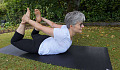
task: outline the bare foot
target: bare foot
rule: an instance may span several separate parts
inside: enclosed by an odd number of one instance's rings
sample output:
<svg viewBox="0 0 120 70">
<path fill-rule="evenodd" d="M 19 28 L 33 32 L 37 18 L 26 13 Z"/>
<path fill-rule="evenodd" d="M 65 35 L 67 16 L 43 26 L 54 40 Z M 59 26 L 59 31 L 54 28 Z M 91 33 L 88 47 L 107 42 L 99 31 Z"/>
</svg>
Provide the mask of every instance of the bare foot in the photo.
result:
<svg viewBox="0 0 120 70">
<path fill-rule="evenodd" d="M 28 7 L 27 10 L 26 14 L 30 19 L 30 11 Z"/>
<path fill-rule="evenodd" d="M 27 11 L 25 15 L 27 15 L 28 18 L 30 19 L 30 11 L 29 8 L 27 8 Z M 22 18 L 21 24 L 27 24 L 25 23 Z M 22 17 L 23 18 L 23 17 Z"/>
<path fill-rule="evenodd" d="M 37 22 L 41 22 L 41 14 L 39 10 L 37 9 L 35 9 L 35 13 L 36 19 Z"/>
</svg>

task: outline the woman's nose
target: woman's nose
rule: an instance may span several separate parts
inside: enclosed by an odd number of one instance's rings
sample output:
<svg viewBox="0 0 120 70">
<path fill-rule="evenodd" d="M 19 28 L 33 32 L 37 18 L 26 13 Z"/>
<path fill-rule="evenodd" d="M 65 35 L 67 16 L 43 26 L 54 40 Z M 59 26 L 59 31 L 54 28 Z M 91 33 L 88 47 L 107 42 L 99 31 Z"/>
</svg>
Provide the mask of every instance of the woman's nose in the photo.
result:
<svg viewBox="0 0 120 70">
<path fill-rule="evenodd" d="M 83 23 L 81 27 L 83 28 L 84 27 Z"/>
</svg>

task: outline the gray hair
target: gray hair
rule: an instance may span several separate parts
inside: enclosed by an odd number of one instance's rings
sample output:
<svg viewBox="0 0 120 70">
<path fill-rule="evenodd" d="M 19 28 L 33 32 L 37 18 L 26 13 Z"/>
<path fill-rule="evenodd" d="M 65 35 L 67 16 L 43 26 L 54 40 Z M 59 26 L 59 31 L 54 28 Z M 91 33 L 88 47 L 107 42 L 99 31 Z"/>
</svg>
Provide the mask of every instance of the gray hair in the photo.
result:
<svg viewBox="0 0 120 70">
<path fill-rule="evenodd" d="M 66 14 L 64 21 L 67 26 L 68 30 L 70 27 L 70 25 L 74 25 L 78 22 L 84 22 L 85 20 L 85 15 L 79 11 L 72 11 L 74 12 L 70 12 Z"/>
</svg>

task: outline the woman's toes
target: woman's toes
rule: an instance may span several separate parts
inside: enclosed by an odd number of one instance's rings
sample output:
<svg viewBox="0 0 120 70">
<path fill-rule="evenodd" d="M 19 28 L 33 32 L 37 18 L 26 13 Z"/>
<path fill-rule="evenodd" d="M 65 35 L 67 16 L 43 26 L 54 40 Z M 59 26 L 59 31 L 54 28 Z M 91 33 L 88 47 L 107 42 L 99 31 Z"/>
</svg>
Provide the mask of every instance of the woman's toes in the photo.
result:
<svg viewBox="0 0 120 70">
<path fill-rule="evenodd" d="M 37 9 L 35 9 L 36 20 L 37 22 L 41 22 L 41 14 L 39 10 Z"/>
</svg>

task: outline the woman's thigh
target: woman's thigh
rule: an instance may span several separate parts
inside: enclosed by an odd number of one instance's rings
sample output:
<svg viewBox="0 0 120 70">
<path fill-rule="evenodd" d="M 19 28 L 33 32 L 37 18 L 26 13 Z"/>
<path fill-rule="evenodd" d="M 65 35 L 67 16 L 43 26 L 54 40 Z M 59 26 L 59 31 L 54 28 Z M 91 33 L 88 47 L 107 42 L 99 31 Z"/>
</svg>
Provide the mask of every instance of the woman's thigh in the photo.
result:
<svg viewBox="0 0 120 70">
<path fill-rule="evenodd" d="M 33 40 L 29 39 L 22 39 L 16 42 L 11 43 L 16 47 L 24 51 L 31 53 L 38 53 L 39 46 L 35 46 L 35 42 Z"/>
</svg>

